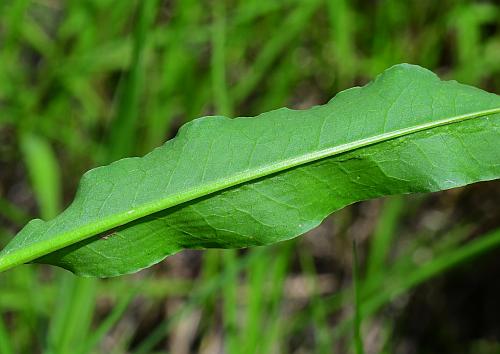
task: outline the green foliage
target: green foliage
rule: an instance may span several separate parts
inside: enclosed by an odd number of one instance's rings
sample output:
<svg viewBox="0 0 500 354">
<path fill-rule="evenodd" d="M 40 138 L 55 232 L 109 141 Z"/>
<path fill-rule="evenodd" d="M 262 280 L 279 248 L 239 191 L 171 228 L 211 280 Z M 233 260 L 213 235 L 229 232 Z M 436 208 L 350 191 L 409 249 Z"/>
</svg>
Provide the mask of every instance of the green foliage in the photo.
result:
<svg viewBox="0 0 500 354">
<path fill-rule="evenodd" d="M 451 81 L 442 81 L 430 71 L 416 66 L 402 64 L 390 68 L 365 87 L 346 90 L 324 105 L 301 111 L 280 109 L 252 118 L 207 117 L 195 120 L 181 128 L 176 138 L 142 158 L 130 158 L 90 171 L 84 176 L 73 204 L 58 217 L 48 222 L 37 220 L 30 222 L 0 254 L 0 270 L 29 261 L 59 265 L 78 274 L 104 277 L 133 272 L 155 263 L 184 248 L 238 248 L 275 243 L 294 237 L 315 227 L 332 212 L 354 202 L 386 195 L 416 192 L 433 192 L 500 177 L 499 124 L 500 96 Z"/>
<path fill-rule="evenodd" d="M 142 8 L 150 1 L 94 0 L 0 0 L 0 248 L 32 217 L 52 218 L 50 197 L 63 197 L 59 209 L 72 201 L 78 180 L 86 170 L 109 162 L 113 155 L 142 156 L 174 135 L 180 125 L 202 115 L 219 114 L 229 116 L 252 115 L 284 106 L 303 108 L 323 102 L 347 87 L 364 84 L 383 69 L 404 61 L 427 67 L 443 77 L 500 93 L 500 8 L 494 0 L 424 0 L 412 1 L 284 0 L 264 2 L 260 0 L 188 0 L 158 1 L 154 21 L 147 28 L 146 42 L 137 46 Z M 357 237 L 360 260 L 360 300 L 366 353 L 398 353 L 408 347 L 421 353 L 487 354 L 499 352 L 495 270 L 500 251 L 498 193 L 500 184 L 494 181 L 434 194 L 393 197 L 353 205 L 337 212 L 307 236 L 264 248 L 183 252 L 137 274 L 97 281 L 95 292 L 71 274 L 54 267 L 34 265 L 22 266 L 0 274 L 0 353 L 66 354 L 70 341 L 73 352 L 119 354 L 237 352 L 246 346 L 263 353 L 354 353 L 351 239 Z M 50 149 L 60 168 L 60 177 L 52 171 L 54 180 L 39 186 L 44 177 L 20 144 L 26 133 Z M 80 336 L 72 316 L 60 319 L 66 310 L 85 321 L 92 316 L 91 327 Z M 423 318 L 434 310 L 422 300 L 437 304 L 443 312 L 433 316 L 431 326 Z M 126 121 L 133 130 L 132 136 L 119 137 L 120 125 Z M 262 277 L 249 275 L 264 264 L 274 268 Z M 461 288 L 446 289 L 441 285 L 451 279 L 461 279 Z M 85 296 L 96 296 L 81 310 L 74 310 Z M 122 139 L 129 145 L 117 154 L 118 147 L 108 143 Z M 452 313 L 446 312 L 460 299 L 466 300 Z M 475 336 L 456 329 L 473 326 Z M 60 193 L 51 196 L 49 190 L 59 183 Z M 133 57 L 144 51 L 134 70 Z M 402 327 L 411 323 L 414 330 L 402 333 Z M 68 278 L 75 278 L 75 285 L 68 286 Z M 284 261 L 286 272 L 277 270 Z M 433 335 L 420 332 L 430 327 Z M 132 111 L 123 113 L 128 104 Z"/>
</svg>

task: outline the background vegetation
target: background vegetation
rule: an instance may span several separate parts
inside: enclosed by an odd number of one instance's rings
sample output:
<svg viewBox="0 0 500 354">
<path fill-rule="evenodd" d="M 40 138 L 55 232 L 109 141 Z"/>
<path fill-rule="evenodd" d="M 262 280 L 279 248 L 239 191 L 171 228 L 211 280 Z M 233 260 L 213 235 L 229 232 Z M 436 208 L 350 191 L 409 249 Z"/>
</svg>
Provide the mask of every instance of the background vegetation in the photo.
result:
<svg viewBox="0 0 500 354">
<path fill-rule="evenodd" d="M 4 0 L 0 2 L 0 243 L 1 247 L 32 217 L 52 218 L 70 202 L 82 172 L 125 156 L 144 154 L 174 135 L 181 123 L 208 114 L 251 115 L 283 106 L 302 108 L 326 102 L 339 90 L 365 83 L 384 69 L 401 61 L 422 65 L 446 77 L 500 93 L 500 7 L 496 1 L 302 0 L 125 1 L 121 0 Z M 49 267 L 29 265 L 0 274 L 0 354 L 23 353 L 252 353 L 360 353 L 359 337 L 363 337 L 365 353 L 500 353 L 500 282 L 500 183 L 490 182 L 428 196 L 403 196 L 361 203 L 340 211 L 308 235 L 271 247 L 237 251 L 186 251 L 138 274 L 105 280 L 77 278 L 67 272 Z M 353 239 L 357 245 L 358 257 L 356 298 L 353 289 Z"/>
</svg>

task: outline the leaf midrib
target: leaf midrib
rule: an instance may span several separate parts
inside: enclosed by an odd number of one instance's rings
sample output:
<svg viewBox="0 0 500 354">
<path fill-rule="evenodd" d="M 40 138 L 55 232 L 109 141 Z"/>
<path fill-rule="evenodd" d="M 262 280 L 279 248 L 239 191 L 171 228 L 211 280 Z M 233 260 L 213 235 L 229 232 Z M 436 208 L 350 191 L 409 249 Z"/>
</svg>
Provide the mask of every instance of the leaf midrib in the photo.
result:
<svg viewBox="0 0 500 354">
<path fill-rule="evenodd" d="M 402 129 L 392 131 L 344 144 L 315 151 L 292 158 L 279 161 L 275 163 L 237 173 L 217 181 L 196 186 L 185 192 L 135 208 L 124 213 L 116 214 L 79 228 L 62 234 L 57 237 L 39 242 L 0 257 L 0 271 L 28 262 L 55 251 L 79 242 L 106 231 L 129 223 L 152 214 L 175 206 L 241 184 L 302 165 L 364 147 L 373 145 L 433 128 L 500 113 L 500 107 L 490 109 L 442 119 Z"/>
</svg>

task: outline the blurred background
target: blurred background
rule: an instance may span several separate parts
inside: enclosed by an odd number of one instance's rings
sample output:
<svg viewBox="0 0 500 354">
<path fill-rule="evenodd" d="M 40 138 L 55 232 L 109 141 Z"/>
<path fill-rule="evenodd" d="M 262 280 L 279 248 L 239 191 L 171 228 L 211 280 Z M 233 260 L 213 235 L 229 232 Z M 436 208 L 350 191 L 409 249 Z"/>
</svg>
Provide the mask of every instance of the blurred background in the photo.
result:
<svg viewBox="0 0 500 354">
<path fill-rule="evenodd" d="M 340 90 L 368 82 L 387 67 L 402 62 L 420 64 L 444 77 L 500 93 L 500 6 L 497 1 L 301 0 L 176 0 L 1 0 L 0 5 L 0 246 L 4 245 L 31 217 L 50 219 L 71 202 L 80 176 L 87 170 L 125 156 L 143 155 L 174 135 L 181 124 L 204 115 L 250 116 L 282 106 L 305 108 L 326 102 Z M 399 196 L 360 203 L 341 210 L 305 236 L 270 247 L 241 250 L 185 251 L 137 274 L 102 280 L 78 278 L 63 270 L 39 265 L 21 266 L 0 275 L 0 354 L 26 353 L 75 354 L 166 353 L 361 353 L 358 331 L 366 353 L 500 353 L 500 183 L 488 182 L 430 195 Z M 353 239 L 357 242 L 358 266 L 353 277 Z M 357 283 L 358 301 L 354 298 L 353 283 Z"/>
</svg>

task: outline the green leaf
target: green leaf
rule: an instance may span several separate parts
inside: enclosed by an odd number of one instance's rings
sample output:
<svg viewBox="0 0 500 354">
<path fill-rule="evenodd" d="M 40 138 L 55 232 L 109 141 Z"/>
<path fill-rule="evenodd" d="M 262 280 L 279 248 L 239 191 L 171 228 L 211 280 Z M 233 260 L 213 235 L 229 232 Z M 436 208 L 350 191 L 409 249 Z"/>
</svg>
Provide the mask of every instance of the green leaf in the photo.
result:
<svg viewBox="0 0 500 354">
<path fill-rule="evenodd" d="M 184 125 L 176 137 L 142 158 L 128 158 L 87 172 L 83 177 L 74 202 L 62 214 L 50 221 L 32 220 L 0 254 L 0 271 L 30 261 L 61 266 L 78 274 L 104 277 L 133 272 L 151 265 L 185 248 L 236 248 L 270 244 L 297 236 L 315 227 L 332 212 L 354 202 L 391 194 L 437 191 L 500 177 L 500 96 L 451 81 L 442 81 L 430 71 L 404 63 L 390 68 L 368 85 L 343 91 L 326 104 L 305 110 L 278 109 L 252 118 L 205 117 Z"/>
</svg>

